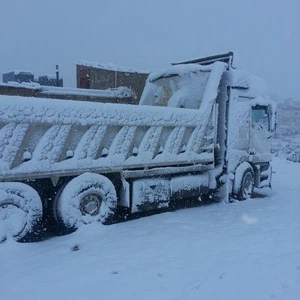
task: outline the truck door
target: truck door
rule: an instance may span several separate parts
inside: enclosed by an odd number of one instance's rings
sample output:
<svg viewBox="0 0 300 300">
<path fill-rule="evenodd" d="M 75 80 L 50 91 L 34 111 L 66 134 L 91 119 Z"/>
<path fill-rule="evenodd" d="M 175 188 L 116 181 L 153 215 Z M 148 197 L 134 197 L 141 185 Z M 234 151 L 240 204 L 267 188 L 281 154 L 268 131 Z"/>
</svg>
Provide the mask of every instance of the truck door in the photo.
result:
<svg viewBox="0 0 300 300">
<path fill-rule="evenodd" d="M 250 153 L 253 162 L 269 162 L 271 159 L 271 139 L 270 116 L 268 106 L 255 105 L 257 106 L 252 106 L 252 113 L 250 133 Z"/>
</svg>

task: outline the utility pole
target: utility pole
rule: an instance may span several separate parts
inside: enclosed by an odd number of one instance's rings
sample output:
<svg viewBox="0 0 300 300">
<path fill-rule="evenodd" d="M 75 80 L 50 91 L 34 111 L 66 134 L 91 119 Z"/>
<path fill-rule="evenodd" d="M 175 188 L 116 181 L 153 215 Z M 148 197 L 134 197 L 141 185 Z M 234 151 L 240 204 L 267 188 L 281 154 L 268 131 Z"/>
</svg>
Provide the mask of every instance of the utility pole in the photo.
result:
<svg viewBox="0 0 300 300">
<path fill-rule="evenodd" d="M 59 87 L 59 65 L 56 65 L 56 86 Z"/>
</svg>

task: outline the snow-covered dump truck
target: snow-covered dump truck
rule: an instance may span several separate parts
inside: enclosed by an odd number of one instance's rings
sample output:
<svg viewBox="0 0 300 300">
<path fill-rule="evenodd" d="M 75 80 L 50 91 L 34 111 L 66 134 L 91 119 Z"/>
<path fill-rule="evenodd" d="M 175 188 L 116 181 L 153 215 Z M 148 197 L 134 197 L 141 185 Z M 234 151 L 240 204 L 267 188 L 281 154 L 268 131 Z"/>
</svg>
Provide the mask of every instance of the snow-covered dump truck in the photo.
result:
<svg viewBox="0 0 300 300">
<path fill-rule="evenodd" d="M 75 230 L 81 225 L 97 221 L 107 224 L 113 222 L 118 210 L 124 208 L 130 213 L 146 211 L 168 207 L 174 200 L 205 196 L 221 201 L 229 201 L 233 198 L 241 200 L 250 197 L 254 187 L 261 188 L 271 186 L 271 138 L 275 128 L 276 106 L 269 100 L 264 84 L 260 78 L 235 68 L 232 52 L 224 55 L 173 65 L 166 70 L 150 74 L 139 105 L 108 104 L 5 96 L 0 97 L 0 241 L 10 236 L 20 241 L 26 240 L 46 224 L 50 224 L 64 232 Z"/>
</svg>

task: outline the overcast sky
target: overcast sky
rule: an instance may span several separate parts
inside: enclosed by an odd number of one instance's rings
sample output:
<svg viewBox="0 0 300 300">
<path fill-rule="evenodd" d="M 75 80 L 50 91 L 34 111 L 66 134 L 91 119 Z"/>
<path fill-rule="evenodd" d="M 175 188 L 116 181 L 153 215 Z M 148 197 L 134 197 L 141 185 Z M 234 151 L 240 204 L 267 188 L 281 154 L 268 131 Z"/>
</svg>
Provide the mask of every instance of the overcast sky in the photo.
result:
<svg viewBox="0 0 300 300">
<path fill-rule="evenodd" d="M 38 75 L 55 72 L 55 64 L 59 64 L 66 86 L 75 86 L 75 63 L 80 60 L 114 64 L 130 68 L 152 70 L 166 67 L 172 62 L 231 51 L 236 51 L 252 73 L 258 74 L 266 80 L 271 93 L 276 93 L 283 97 L 293 96 L 300 99 L 300 0 L 226 0 L 91 0 L 0 0 L 0 73 L 18 69 L 30 70 Z"/>
</svg>

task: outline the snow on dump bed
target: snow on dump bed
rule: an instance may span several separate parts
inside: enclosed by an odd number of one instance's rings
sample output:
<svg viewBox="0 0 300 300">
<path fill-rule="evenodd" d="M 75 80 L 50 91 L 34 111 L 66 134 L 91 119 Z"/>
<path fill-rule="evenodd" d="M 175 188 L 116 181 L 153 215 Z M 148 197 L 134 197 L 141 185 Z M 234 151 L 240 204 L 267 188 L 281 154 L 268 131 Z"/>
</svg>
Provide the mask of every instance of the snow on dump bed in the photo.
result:
<svg viewBox="0 0 300 300">
<path fill-rule="evenodd" d="M 134 93 L 130 88 L 126 87 L 121 87 L 103 90 L 91 89 L 66 88 L 56 87 L 41 87 L 41 92 L 44 93 L 49 93 L 59 95 L 69 95 L 97 97 L 114 98 L 122 98 L 137 97 Z"/>
<path fill-rule="evenodd" d="M 166 125 L 175 126 L 196 126 L 201 120 L 196 110 L 184 110 L 173 108 L 164 108 L 144 106 L 137 106 L 120 104 L 102 103 L 85 103 L 69 100 L 60 100 L 12 96 L 0 96 L 0 123 L 47 123 L 63 125 L 76 124 L 84 126 L 97 124 L 106 125 L 125 125 L 138 126 L 142 125 L 153 126 L 162 126 Z"/>
</svg>

